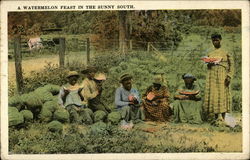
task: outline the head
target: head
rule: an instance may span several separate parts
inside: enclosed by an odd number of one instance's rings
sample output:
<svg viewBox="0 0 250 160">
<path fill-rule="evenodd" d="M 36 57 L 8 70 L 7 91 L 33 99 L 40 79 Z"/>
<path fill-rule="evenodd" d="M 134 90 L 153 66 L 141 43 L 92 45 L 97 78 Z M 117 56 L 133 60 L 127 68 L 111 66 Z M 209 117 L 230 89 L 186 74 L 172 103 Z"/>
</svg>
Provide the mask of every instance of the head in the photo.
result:
<svg viewBox="0 0 250 160">
<path fill-rule="evenodd" d="M 190 89 L 192 88 L 194 81 L 196 81 L 196 78 L 191 74 L 187 73 L 182 76 L 182 77 L 187 88 Z"/>
<path fill-rule="evenodd" d="M 71 85 L 75 85 L 76 84 L 78 79 L 79 79 L 79 74 L 75 71 L 70 71 L 67 76 L 68 83 Z"/>
<path fill-rule="evenodd" d="M 93 67 L 87 67 L 86 69 L 81 71 L 81 73 L 86 75 L 87 78 L 93 80 L 96 72 L 96 69 Z"/>
<path fill-rule="evenodd" d="M 212 35 L 211 36 L 212 42 L 215 48 L 220 48 L 221 47 L 221 43 L 220 43 L 222 39 L 221 35 L 219 34 L 214 34 Z"/>
<path fill-rule="evenodd" d="M 95 72 L 91 72 L 93 71 L 89 72 L 86 74 L 87 78 L 93 80 L 95 75 Z"/>
<path fill-rule="evenodd" d="M 159 90 L 164 81 L 163 75 L 161 74 L 155 74 L 154 76 L 154 80 L 153 84 L 154 88 L 157 88 L 155 89 Z"/>
<path fill-rule="evenodd" d="M 97 73 L 96 75 L 95 73 L 94 80 L 97 84 L 102 84 L 106 79 L 106 75 L 103 73 Z"/>
<path fill-rule="evenodd" d="M 129 75 L 129 74 L 125 74 L 121 76 L 120 79 L 120 83 L 122 84 L 123 88 L 129 91 L 131 90 L 132 86 L 132 76 Z"/>
</svg>

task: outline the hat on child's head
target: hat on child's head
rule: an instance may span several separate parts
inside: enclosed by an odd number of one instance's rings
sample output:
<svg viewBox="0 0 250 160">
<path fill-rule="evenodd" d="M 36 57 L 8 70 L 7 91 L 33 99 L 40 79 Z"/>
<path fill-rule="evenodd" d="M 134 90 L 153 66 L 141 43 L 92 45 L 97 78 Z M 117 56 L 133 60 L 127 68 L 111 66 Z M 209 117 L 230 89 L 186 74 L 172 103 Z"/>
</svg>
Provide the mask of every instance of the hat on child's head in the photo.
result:
<svg viewBox="0 0 250 160">
<path fill-rule="evenodd" d="M 211 39 L 219 38 L 221 41 L 222 37 L 221 34 L 217 33 L 213 33 L 211 36 Z"/>
<path fill-rule="evenodd" d="M 155 76 L 154 74 L 154 79 L 153 83 L 160 84 L 162 85 L 164 81 L 164 79 L 162 75 L 160 74 L 156 74 Z"/>
<path fill-rule="evenodd" d="M 153 72 L 154 76 L 154 79 L 153 83 L 160 84 L 162 85 L 163 84 L 165 80 L 163 76 L 164 75 L 164 71 L 160 69 L 158 69 Z"/>
<path fill-rule="evenodd" d="M 79 77 L 79 76 L 78 72 L 74 71 L 69 71 L 66 77 L 67 78 L 74 76 Z"/>
<path fill-rule="evenodd" d="M 97 73 L 94 77 L 94 79 L 101 81 L 102 80 L 106 80 L 106 77 L 104 73 Z"/>
<path fill-rule="evenodd" d="M 184 79 L 189 78 L 191 78 L 195 81 L 196 80 L 195 76 L 194 76 L 190 73 L 186 73 L 182 75 L 183 80 Z"/>
<path fill-rule="evenodd" d="M 123 74 L 120 78 L 119 82 L 122 83 L 123 81 L 132 79 L 132 76 L 128 74 Z"/>
</svg>

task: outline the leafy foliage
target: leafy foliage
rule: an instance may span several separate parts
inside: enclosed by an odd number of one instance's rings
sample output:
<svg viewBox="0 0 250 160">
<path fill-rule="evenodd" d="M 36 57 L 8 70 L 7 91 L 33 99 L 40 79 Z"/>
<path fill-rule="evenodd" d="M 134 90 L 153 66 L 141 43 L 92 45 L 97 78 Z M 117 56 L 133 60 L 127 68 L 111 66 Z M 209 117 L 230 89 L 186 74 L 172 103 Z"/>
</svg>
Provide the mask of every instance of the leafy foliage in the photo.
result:
<svg viewBox="0 0 250 160">
<path fill-rule="evenodd" d="M 115 126 L 106 126 L 105 132 L 101 131 L 94 134 L 90 131 L 91 132 L 82 132 L 82 130 L 89 130 L 86 128 L 80 128 L 73 125 L 64 125 L 63 128 L 63 134 L 59 132 L 47 132 L 51 128 L 44 124 L 33 124 L 29 130 L 21 129 L 20 131 L 18 130 L 10 129 L 10 138 L 9 143 L 10 153 L 21 154 L 38 154 L 45 153 L 50 154 L 57 153 L 61 154 L 66 153 L 72 153 L 70 154 L 79 153 L 149 153 L 182 152 L 208 152 L 215 151 L 215 149 L 211 147 L 205 142 L 194 143 L 186 147 L 182 144 L 190 143 L 190 139 L 185 137 L 181 138 L 180 143 L 164 144 L 155 145 L 147 143 L 145 143 L 149 141 L 150 136 L 144 133 L 137 130 L 133 130 L 129 132 L 121 130 Z M 171 141 L 171 136 L 167 131 L 164 137 Z M 62 131 L 62 127 L 58 127 L 61 129 L 58 131 Z M 61 126 L 60 121 L 58 126 Z"/>
</svg>

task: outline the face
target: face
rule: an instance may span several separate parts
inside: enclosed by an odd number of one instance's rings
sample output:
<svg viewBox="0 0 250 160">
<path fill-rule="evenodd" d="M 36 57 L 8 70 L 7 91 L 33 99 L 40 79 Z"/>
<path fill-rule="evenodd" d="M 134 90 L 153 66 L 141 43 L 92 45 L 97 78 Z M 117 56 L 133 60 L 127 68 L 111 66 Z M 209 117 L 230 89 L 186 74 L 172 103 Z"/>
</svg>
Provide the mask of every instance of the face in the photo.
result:
<svg viewBox="0 0 250 160">
<path fill-rule="evenodd" d="M 220 48 L 221 46 L 220 41 L 222 41 L 218 38 L 214 38 L 213 37 L 212 42 L 215 48 Z"/>
<path fill-rule="evenodd" d="M 103 80 L 94 80 L 98 86 L 102 86 L 103 82 Z"/>
<path fill-rule="evenodd" d="M 68 77 L 68 80 L 69 84 L 74 85 L 77 83 L 78 77 L 79 76 L 72 76 Z"/>
<path fill-rule="evenodd" d="M 93 79 L 95 75 L 95 73 L 93 72 L 91 72 L 87 74 L 87 76 L 89 79 Z"/>
<path fill-rule="evenodd" d="M 162 84 L 154 83 L 153 82 L 154 89 L 155 87 L 158 91 L 160 89 L 161 85 Z"/>
<path fill-rule="evenodd" d="M 187 88 L 191 88 L 193 85 L 194 79 L 192 78 L 185 78 L 184 81 Z"/>
<path fill-rule="evenodd" d="M 126 80 L 122 82 L 122 84 L 124 88 L 125 89 L 129 91 L 131 90 L 132 86 L 132 80 L 130 79 L 128 80 Z"/>
</svg>

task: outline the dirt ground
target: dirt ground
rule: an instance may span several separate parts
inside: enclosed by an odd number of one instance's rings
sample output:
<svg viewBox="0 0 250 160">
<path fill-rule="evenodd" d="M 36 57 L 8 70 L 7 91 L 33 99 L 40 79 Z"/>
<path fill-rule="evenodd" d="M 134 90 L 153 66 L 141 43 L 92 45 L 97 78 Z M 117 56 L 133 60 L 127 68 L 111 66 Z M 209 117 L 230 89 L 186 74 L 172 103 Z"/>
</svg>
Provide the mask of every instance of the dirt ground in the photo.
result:
<svg viewBox="0 0 250 160">
<path fill-rule="evenodd" d="M 242 132 L 235 132 L 231 131 L 228 127 L 221 129 L 219 129 L 208 124 L 196 125 L 188 124 L 182 123 L 184 124 L 163 123 L 151 122 L 147 122 L 141 125 L 135 126 L 135 129 L 137 129 L 148 133 L 149 139 L 147 143 L 155 145 L 161 144 L 165 145 L 178 144 L 185 146 L 191 146 L 194 144 L 205 143 L 206 145 L 215 149 L 215 152 L 242 152 Z"/>
<path fill-rule="evenodd" d="M 59 64 L 59 57 L 56 55 L 51 55 L 48 57 L 42 57 L 34 59 L 26 59 L 22 61 L 22 63 L 23 73 L 28 76 L 29 75 L 31 71 L 38 71 L 44 68 L 45 65 L 49 63 L 55 64 Z M 8 66 L 8 77 L 10 81 L 14 81 L 16 77 L 15 76 L 15 62 L 13 61 L 9 61 Z"/>
</svg>

